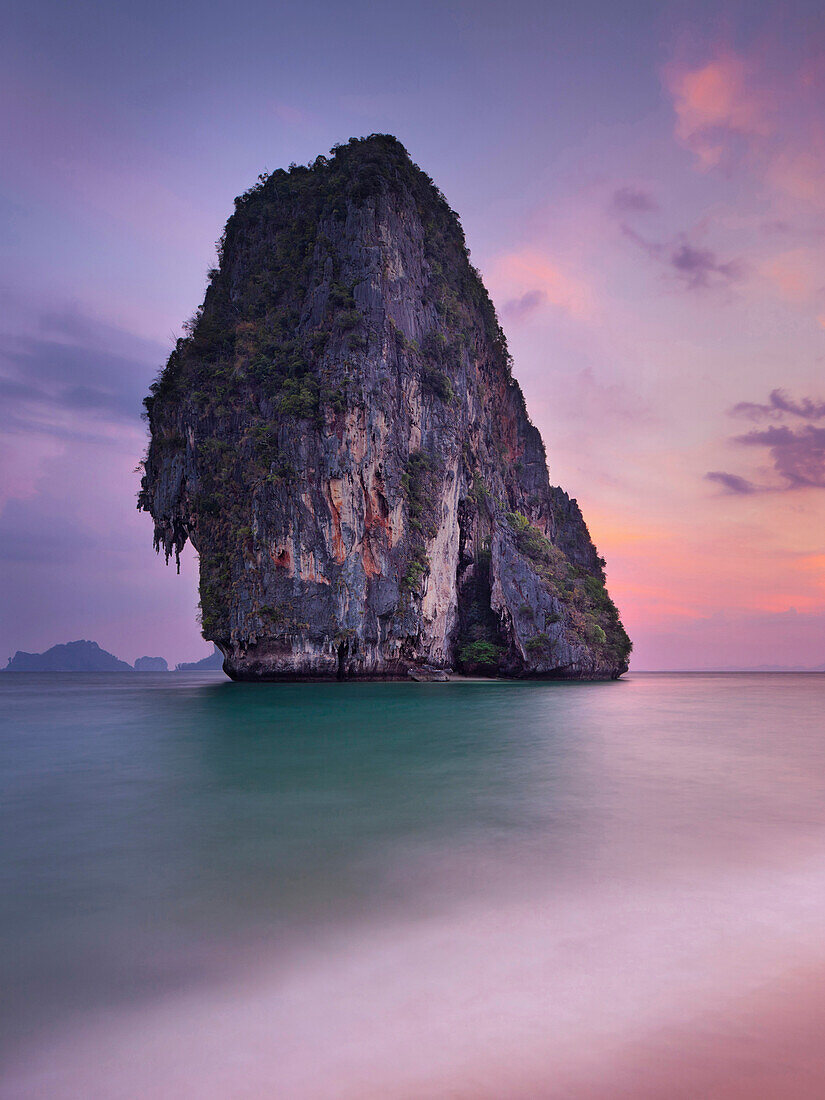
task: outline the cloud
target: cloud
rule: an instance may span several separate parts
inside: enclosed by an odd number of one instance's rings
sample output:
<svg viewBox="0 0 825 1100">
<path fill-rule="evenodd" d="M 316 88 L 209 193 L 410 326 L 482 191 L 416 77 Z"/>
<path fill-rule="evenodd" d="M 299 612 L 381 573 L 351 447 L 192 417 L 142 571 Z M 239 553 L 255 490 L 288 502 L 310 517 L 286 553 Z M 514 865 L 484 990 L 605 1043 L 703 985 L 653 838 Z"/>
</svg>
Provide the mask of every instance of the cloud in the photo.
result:
<svg viewBox="0 0 825 1100">
<path fill-rule="evenodd" d="M 153 375 L 165 356 L 161 346 L 99 323 L 75 311 L 68 311 L 64 314 L 42 314 L 32 331 L 0 334 L 0 394 L 3 398 L 2 426 L 7 431 L 38 431 L 65 437 L 74 433 L 87 437 L 91 420 L 97 423 L 136 423 L 140 415 L 142 398 Z"/>
<path fill-rule="evenodd" d="M 138 476 L 134 471 L 145 445 L 145 427 L 140 419 L 142 397 L 165 356 L 163 346 L 102 322 L 71 305 L 56 309 L 15 301 L 11 293 L 0 290 L 0 369 L 0 607 L 0 663 L 18 648 L 37 651 L 76 637 L 88 637 L 130 660 L 141 653 L 162 653 L 172 660 L 197 655 L 209 647 L 199 641 L 195 612 L 197 572 L 191 563 L 180 578 L 153 553 L 146 517 L 135 509 Z"/>
<path fill-rule="evenodd" d="M 611 209 L 615 212 L 623 214 L 634 214 L 654 212 L 660 208 L 653 195 L 648 192 L 632 186 L 623 186 L 614 191 L 611 200 Z"/>
<path fill-rule="evenodd" d="M 729 492 L 738 495 L 746 495 L 757 491 L 756 486 L 751 482 L 744 478 L 737 475 L 719 471 L 712 471 L 705 474 L 706 479 L 720 484 Z"/>
<path fill-rule="evenodd" d="M 825 401 L 809 397 L 795 399 L 777 387 L 770 394 L 766 403 L 740 402 L 728 410 L 730 416 L 743 418 L 756 422 L 768 420 L 779 421 L 784 419 L 808 421 L 802 427 L 774 424 L 735 436 L 732 440 L 735 445 L 767 449 L 772 470 L 779 480 L 771 484 L 758 485 L 736 474 L 718 471 L 708 472 L 705 479 L 721 484 L 728 492 L 738 495 L 746 495 L 755 492 L 773 492 L 825 487 L 825 427 L 819 427 L 814 422 L 825 419 Z"/>
<path fill-rule="evenodd" d="M 754 66 L 745 58 L 731 51 L 719 50 L 714 57 L 695 67 L 672 64 L 665 71 L 665 85 L 672 97 L 676 120 L 676 136 L 695 154 L 702 168 L 711 168 L 734 156 L 748 151 L 754 142 L 767 138 L 773 133 L 775 124 L 770 117 L 767 103 L 763 95 L 754 85 Z"/>
<path fill-rule="evenodd" d="M 689 289 L 702 289 L 729 285 L 743 279 L 745 275 L 744 265 L 738 260 L 722 261 L 713 250 L 692 245 L 682 233 L 671 242 L 659 243 L 649 241 L 624 222 L 621 231 L 651 258 L 664 265 Z"/>
<path fill-rule="evenodd" d="M 786 414 L 809 420 L 817 420 L 825 418 L 825 401 L 804 398 L 796 402 L 782 390 L 777 388 L 772 391 L 766 404 L 747 402 L 739 402 L 730 409 L 730 415 L 745 417 L 752 420 L 778 419 Z"/>
<path fill-rule="evenodd" d="M 763 220 L 762 227 L 763 231 L 769 235 L 782 235 L 787 234 L 792 231 L 792 226 L 790 222 L 784 219 L 778 218 Z"/>
<path fill-rule="evenodd" d="M 613 446 L 623 446 L 629 436 L 650 429 L 656 421 L 653 409 L 636 387 L 617 370 L 606 363 L 577 369 L 569 361 L 564 372 L 564 385 L 547 387 L 547 374 L 543 371 L 536 376 L 524 376 L 522 380 L 528 390 L 530 408 L 538 423 L 551 425 L 550 435 L 553 439 L 554 462 L 563 452 L 577 456 L 577 463 L 586 462 L 587 477 L 592 484 L 616 486 L 625 483 L 626 468 L 599 461 L 593 456 L 610 452 Z"/>
<path fill-rule="evenodd" d="M 0 501 L 29 498 L 34 491 L 44 462 L 81 444 L 130 446 L 139 456 L 145 431 L 140 419 L 142 399 L 165 356 L 163 346 L 97 320 L 72 306 L 36 313 L 7 309 L 6 314 L 16 325 L 15 331 L 0 331 Z"/>
<path fill-rule="evenodd" d="M 511 295 L 505 301 L 502 313 L 516 320 L 529 318 L 543 305 L 553 306 L 576 318 L 590 317 L 593 307 L 592 294 L 589 286 L 580 279 L 566 271 L 553 260 L 533 250 L 526 249 L 521 251 L 508 254 L 497 260 L 494 270 L 495 283 Z"/>
<path fill-rule="evenodd" d="M 725 174 L 724 193 L 729 192 L 728 228 L 741 230 L 747 219 L 761 227 L 760 238 L 750 240 L 751 258 L 748 268 L 750 289 L 810 313 L 812 321 L 822 313 L 825 302 L 825 264 L 820 247 L 825 207 L 825 68 L 821 37 L 812 36 L 807 26 L 805 49 L 787 50 L 783 34 L 763 32 L 757 44 L 736 46 L 708 41 L 693 61 L 676 60 L 665 68 L 662 81 L 673 105 L 675 138 L 695 156 L 695 168 Z M 686 254 L 681 258 L 689 267 L 698 262 L 697 286 L 725 280 L 727 273 L 707 267 L 706 259 L 724 267 L 725 263 L 712 255 L 698 258 Z M 742 274 L 742 268 L 734 261 L 733 278 Z M 782 19 L 786 30 L 790 17 L 786 12 Z"/>
<path fill-rule="evenodd" d="M 815 41 L 809 46 L 811 61 L 801 60 L 806 51 L 800 51 L 790 63 L 782 53 L 778 38 L 772 44 L 766 35 L 759 50 L 745 51 L 718 44 L 709 46 L 702 62 L 691 64 L 675 61 L 664 69 L 664 85 L 673 102 L 676 138 L 694 153 L 701 170 L 716 168 L 748 170 L 768 192 L 821 209 L 825 203 L 825 144 L 822 121 L 825 70 Z"/>
<path fill-rule="evenodd" d="M 547 301 L 546 291 L 536 289 L 525 293 L 519 297 L 505 302 L 501 311 L 503 318 L 518 322 L 529 317 Z"/>
<path fill-rule="evenodd" d="M 195 614 L 197 573 L 191 553 L 179 577 L 151 550 L 151 521 L 135 507 L 138 477 L 133 471 L 140 449 L 140 436 L 122 429 L 107 440 L 91 442 L 76 439 L 40 463 L 41 473 L 28 498 L 8 500 L 0 515 L 0 663 L 18 648 L 35 651 L 78 637 L 92 638 L 107 649 L 131 661 L 141 653 L 160 653 L 173 661 L 209 648 L 199 640 Z"/>
<path fill-rule="evenodd" d="M 51 500 L 51 508 L 36 509 L 30 501 L 13 500 L 0 514 L 0 563 L 4 570 L 13 565 L 58 564 L 63 566 L 79 564 L 98 553 L 99 547 L 93 532 L 66 513 L 65 501 L 61 509 Z M 40 498 L 45 496 L 41 489 Z"/>
<path fill-rule="evenodd" d="M 785 426 L 772 426 L 766 429 L 752 431 L 736 438 L 736 442 L 749 446 L 765 447 L 769 449 L 775 472 L 786 481 L 785 489 L 808 488 L 825 488 L 825 429 L 809 424 L 797 431 Z"/>
<path fill-rule="evenodd" d="M 724 282 L 736 281 L 742 277 L 742 268 L 738 261 L 720 262 L 713 251 L 694 247 L 686 243 L 682 243 L 671 253 L 670 262 L 673 268 L 686 279 L 690 287 L 710 286 L 714 276 L 718 277 Z"/>
<path fill-rule="evenodd" d="M 788 250 L 772 257 L 761 265 L 761 272 L 777 289 L 784 300 L 792 303 L 804 305 L 808 303 L 821 301 L 825 287 L 825 266 L 823 262 L 821 249 L 804 246 Z"/>
</svg>

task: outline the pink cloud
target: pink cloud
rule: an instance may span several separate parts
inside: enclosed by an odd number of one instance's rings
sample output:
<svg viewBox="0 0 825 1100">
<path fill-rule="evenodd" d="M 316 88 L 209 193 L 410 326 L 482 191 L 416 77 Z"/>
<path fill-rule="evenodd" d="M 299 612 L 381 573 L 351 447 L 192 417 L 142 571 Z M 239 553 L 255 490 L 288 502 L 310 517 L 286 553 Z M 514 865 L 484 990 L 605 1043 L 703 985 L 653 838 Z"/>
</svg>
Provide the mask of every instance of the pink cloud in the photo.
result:
<svg viewBox="0 0 825 1100">
<path fill-rule="evenodd" d="M 720 52 L 716 57 L 695 68 L 672 65 L 665 71 L 665 84 L 672 97 L 676 116 L 676 136 L 696 154 L 702 167 L 709 168 L 718 165 L 729 152 L 734 141 L 738 138 L 748 144 L 754 140 L 769 138 L 775 129 L 762 95 L 753 87 L 753 66 L 743 58 L 731 52 Z"/>
<path fill-rule="evenodd" d="M 825 283 L 825 269 L 820 252 L 809 247 L 803 246 L 774 255 L 762 265 L 762 273 L 779 292 L 783 299 L 792 303 L 802 305 L 822 299 Z"/>
<path fill-rule="evenodd" d="M 703 171 L 719 166 L 746 167 L 769 192 L 820 209 L 825 205 L 825 97 L 823 51 L 818 51 L 816 63 L 806 62 L 791 66 L 768 50 L 747 54 L 716 45 L 702 63 L 690 65 L 675 61 L 664 70 L 664 83 L 674 105 L 676 138 L 694 153 Z"/>
<path fill-rule="evenodd" d="M 493 279 L 498 289 L 497 297 L 505 302 L 502 312 L 518 321 L 528 317 L 545 304 L 555 307 L 575 318 L 582 319 L 592 315 L 594 306 L 591 288 L 581 278 L 566 271 L 554 260 L 532 249 L 525 249 L 499 257 L 493 268 Z"/>
<path fill-rule="evenodd" d="M 811 135 L 812 146 L 804 150 L 788 149 L 779 154 L 768 167 L 767 178 L 776 189 L 789 197 L 814 206 L 823 205 L 823 183 L 825 179 L 825 144 L 822 133 Z"/>
</svg>

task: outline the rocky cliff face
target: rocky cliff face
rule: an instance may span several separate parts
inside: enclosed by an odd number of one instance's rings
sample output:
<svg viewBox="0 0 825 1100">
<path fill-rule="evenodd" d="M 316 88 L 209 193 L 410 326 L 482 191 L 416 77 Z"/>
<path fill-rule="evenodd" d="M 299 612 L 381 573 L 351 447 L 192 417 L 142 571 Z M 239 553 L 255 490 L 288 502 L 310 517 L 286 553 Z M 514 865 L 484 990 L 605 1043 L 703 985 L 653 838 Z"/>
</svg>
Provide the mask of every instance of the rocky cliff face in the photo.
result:
<svg viewBox="0 0 825 1100">
<path fill-rule="evenodd" d="M 603 568 L 576 503 L 549 482 L 544 447 L 528 416 L 492 304 L 468 256 L 460 223 L 434 185 L 393 137 L 379 135 L 343 145 L 311 165 L 273 173 L 236 201 L 204 301 L 146 401 L 151 435 L 139 505 L 153 515 L 156 546 L 177 555 L 188 538 L 199 552 L 202 632 L 224 652 L 226 673 L 238 679 L 404 677 L 418 665 L 519 677 L 614 678 L 626 670 L 630 644 L 605 588 Z"/>
</svg>

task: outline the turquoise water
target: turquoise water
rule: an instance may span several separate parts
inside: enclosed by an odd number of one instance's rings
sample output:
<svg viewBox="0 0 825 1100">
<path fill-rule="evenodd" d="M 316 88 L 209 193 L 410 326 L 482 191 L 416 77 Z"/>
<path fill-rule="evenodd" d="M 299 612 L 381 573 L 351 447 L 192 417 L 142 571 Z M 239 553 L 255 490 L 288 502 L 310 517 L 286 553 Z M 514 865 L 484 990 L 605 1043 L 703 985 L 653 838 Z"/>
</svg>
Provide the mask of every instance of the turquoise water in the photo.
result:
<svg viewBox="0 0 825 1100">
<path fill-rule="evenodd" d="M 208 674 L 11 674 L 1 677 L 0 793 L 3 1033 L 10 1066 L 2 1096 L 503 1096 L 494 1074 L 512 1082 L 560 1043 L 555 1064 L 567 1096 L 604 1095 L 574 1083 L 666 1018 L 682 1024 L 782 978 L 788 951 L 795 967 L 817 963 L 825 897 L 825 677 L 816 675 L 636 674 L 611 684 L 486 683 L 242 685 Z M 184 1028 L 197 1018 L 204 1054 L 192 1060 Z M 225 1048 L 228 1033 L 243 1067 L 207 1052 Z M 466 1068 L 493 1059 L 473 1085 Z M 170 1065 L 190 1074 L 172 1085 Z M 341 1037 L 317 1050 L 318 1034 Z M 109 1062 L 79 1053 L 109 1050 Z M 589 1053 L 576 1062 L 574 1037 Z"/>
</svg>

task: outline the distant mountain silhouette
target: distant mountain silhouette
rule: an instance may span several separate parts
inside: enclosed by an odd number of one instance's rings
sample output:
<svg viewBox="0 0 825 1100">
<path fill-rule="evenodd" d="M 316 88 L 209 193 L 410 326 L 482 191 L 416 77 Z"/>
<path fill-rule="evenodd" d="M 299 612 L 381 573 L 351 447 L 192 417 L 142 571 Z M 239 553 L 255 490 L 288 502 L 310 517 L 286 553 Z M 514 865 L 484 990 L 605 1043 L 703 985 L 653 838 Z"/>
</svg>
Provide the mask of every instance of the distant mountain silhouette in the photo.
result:
<svg viewBox="0 0 825 1100">
<path fill-rule="evenodd" d="M 211 655 L 196 662 L 185 662 L 176 664 L 176 671 L 205 671 L 222 670 L 223 666 L 223 655 L 216 646 Z"/>
<path fill-rule="evenodd" d="M 4 671 L 9 672 L 25 671 L 48 672 L 83 672 L 112 671 L 133 672 L 132 666 L 99 647 L 95 641 L 79 640 L 69 643 L 56 645 L 42 653 L 31 653 L 19 651 L 10 659 Z"/>
<path fill-rule="evenodd" d="M 754 666 L 709 666 L 684 668 L 680 667 L 653 669 L 634 669 L 635 672 L 644 673 L 680 673 L 684 672 L 689 673 L 825 673 L 825 663 L 813 666 L 789 665 L 778 665 L 766 664 Z"/>
<path fill-rule="evenodd" d="M 766 664 L 755 666 L 725 666 L 715 670 L 717 671 L 746 672 L 821 672 L 825 671 L 825 663 L 814 666 L 786 665 L 780 665 Z"/>
<path fill-rule="evenodd" d="M 156 657 L 144 656 L 136 659 L 134 667 L 135 671 L 140 672 L 169 672 L 167 661 L 162 657 Z"/>
</svg>

